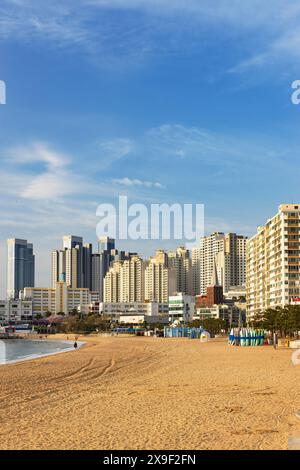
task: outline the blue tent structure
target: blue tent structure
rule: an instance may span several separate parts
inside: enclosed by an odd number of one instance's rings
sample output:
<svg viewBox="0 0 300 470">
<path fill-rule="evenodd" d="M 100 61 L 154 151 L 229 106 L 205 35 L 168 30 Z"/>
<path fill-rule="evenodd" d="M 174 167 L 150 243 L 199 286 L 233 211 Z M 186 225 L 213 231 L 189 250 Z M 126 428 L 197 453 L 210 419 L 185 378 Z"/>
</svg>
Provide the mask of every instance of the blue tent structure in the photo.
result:
<svg viewBox="0 0 300 470">
<path fill-rule="evenodd" d="M 178 328 L 165 327 L 164 330 L 164 337 L 169 338 L 185 338 L 196 339 L 200 339 L 202 332 L 203 334 L 203 329 L 201 328 L 197 328 L 177 327 Z"/>
</svg>

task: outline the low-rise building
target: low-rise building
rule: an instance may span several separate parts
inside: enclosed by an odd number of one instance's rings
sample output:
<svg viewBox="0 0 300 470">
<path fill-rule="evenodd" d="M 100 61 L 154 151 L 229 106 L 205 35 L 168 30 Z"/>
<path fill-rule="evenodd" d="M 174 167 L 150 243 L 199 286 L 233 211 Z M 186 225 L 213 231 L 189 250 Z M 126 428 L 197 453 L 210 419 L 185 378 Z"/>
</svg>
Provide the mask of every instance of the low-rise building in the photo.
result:
<svg viewBox="0 0 300 470">
<path fill-rule="evenodd" d="M 0 300 L 0 324 L 4 325 L 9 324 L 14 324 L 12 325 L 23 323 L 29 324 L 32 323 L 33 317 L 33 308 L 32 301 L 19 300 L 15 300 L 11 299 L 12 300 Z"/>
<path fill-rule="evenodd" d="M 119 317 L 118 321 L 120 324 L 129 325 L 138 325 L 149 324 L 147 325 L 161 324 L 165 325 L 168 324 L 169 320 L 168 316 L 158 315 L 158 316 L 139 314 L 124 314 Z"/>
<path fill-rule="evenodd" d="M 86 315 L 89 311 L 90 305 L 94 302 L 99 301 L 99 292 L 92 292 L 86 288 L 69 288 L 65 282 L 60 281 L 56 283 L 55 288 L 25 288 L 20 294 L 20 298 L 23 300 L 32 300 L 32 306 L 33 316 L 39 315 L 43 316 L 48 313 L 55 314 L 63 313 L 68 314 L 76 309 Z"/>
<path fill-rule="evenodd" d="M 168 304 L 159 304 L 156 302 L 119 302 L 111 303 L 107 302 L 103 302 L 99 304 L 99 313 L 103 315 L 107 315 L 113 317 L 118 317 L 129 314 L 134 315 L 158 316 L 161 314 L 167 314 L 168 310 Z"/>
<path fill-rule="evenodd" d="M 242 325 L 245 321 L 245 315 L 244 311 L 234 304 L 221 304 L 223 305 L 204 306 L 197 308 L 194 316 L 194 320 L 217 319 L 225 320 L 229 326 L 234 325 L 239 326 L 237 325 Z"/>
<path fill-rule="evenodd" d="M 181 293 L 177 293 L 177 294 L 169 297 L 169 321 L 173 323 L 174 321 L 178 321 L 182 323 L 187 323 L 193 321 L 195 310 L 195 297 Z"/>
</svg>

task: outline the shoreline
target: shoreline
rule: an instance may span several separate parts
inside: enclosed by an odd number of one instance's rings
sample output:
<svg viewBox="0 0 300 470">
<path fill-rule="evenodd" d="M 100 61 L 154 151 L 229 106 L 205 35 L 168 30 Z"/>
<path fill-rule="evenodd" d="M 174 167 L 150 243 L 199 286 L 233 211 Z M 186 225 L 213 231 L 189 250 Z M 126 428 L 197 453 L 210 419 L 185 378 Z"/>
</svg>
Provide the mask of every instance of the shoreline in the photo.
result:
<svg viewBox="0 0 300 470">
<path fill-rule="evenodd" d="M 60 354 L 70 352 L 75 352 L 76 350 L 77 349 L 69 347 L 71 348 L 67 349 L 66 349 L 53 352 L 36 354 L 32 354 L 27 356 L 24 356 L 19 359 L 11 360 L 12 361 L 7 361 L 4 363 L 0 362 L 0 367 L 8 365 L 16 364 L 29 361 L 31 360 L 35 360 L 46 357 Z M 20 338 L 18 339 L 22 341 L 33 342 L 41 342 L 49 341 L 49 339 L 34 339 L 24 338 Z M 66 340 L 51 339 L 51 341 L 54 341 L 58 343 L 69 344 L 74 342 Z M 85 344 L 85 342 L 79 342 L 78 340 L 77 344 L 78 346 L 77 350 L 78 350 L 82 348 Z M 16 340 L 13 338 L 7 340 L 3 340 L 3 341 L 7 341 Z"/>
</svg>

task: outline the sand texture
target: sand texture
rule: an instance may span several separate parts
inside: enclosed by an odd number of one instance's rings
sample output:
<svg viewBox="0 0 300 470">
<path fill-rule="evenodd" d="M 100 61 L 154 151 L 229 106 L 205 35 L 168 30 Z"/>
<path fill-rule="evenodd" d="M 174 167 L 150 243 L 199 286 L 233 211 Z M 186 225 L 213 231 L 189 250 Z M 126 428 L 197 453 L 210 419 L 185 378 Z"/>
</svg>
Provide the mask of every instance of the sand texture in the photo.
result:
<svg viewBox="0 0 300 470">
<path fill-rule="evenodd" d="M 11 365 L 0 366 L 0 449 L 235 449 L 287 449 L 289 437 L 300 431 L 300 421 L 294 415 L 300 408 L 300 366 L 294 366 L 291 361 L 291 350 L 275 351 L 270 347 L 247 348 L 229 348 L 224 340 L 201 344 L 198 340 L 127 337 L 89 337 L 86 346 L 80 350 Z"/>
</svg>

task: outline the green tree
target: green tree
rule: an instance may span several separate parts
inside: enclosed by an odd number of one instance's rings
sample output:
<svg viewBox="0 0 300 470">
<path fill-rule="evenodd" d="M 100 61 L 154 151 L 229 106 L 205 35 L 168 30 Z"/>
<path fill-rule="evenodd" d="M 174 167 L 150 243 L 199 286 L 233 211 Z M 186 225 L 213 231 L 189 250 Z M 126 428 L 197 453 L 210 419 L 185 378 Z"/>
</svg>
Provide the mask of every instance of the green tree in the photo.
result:
<svg viewBox="0 0 300 470">
<path fill-rule="evenodd" d="M 278 334 L 282 337 L 291 336 L 296 336 L 300 330 L 300 307 L 295 305 L 290 305 L 283 307 L 269 308 L 263 312 L 256 315 L 251 323 L 252 326 L 264 329 Z"/>
</svg>

